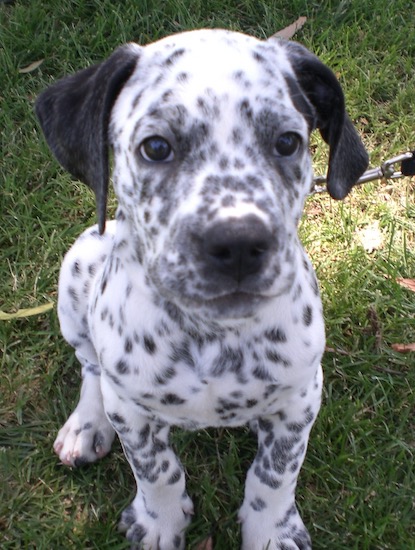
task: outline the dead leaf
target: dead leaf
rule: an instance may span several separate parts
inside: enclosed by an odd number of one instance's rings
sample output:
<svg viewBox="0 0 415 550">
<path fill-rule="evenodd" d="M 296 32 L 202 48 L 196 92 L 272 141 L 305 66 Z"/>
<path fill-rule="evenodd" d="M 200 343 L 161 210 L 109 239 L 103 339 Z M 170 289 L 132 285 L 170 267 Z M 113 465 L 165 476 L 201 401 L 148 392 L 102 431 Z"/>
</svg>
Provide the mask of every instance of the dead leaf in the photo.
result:
<svg viewBox="0 0 415 550">
<path fill-rule="evenodd" d="M 25 67 L 20 69 L 18 69 L 18 72 L 22 74 L 26 74 L 34 71 L 43 63 L 44 59 L 40 59 L 31 63 Z"/>
<path fill-rule="evenodd" d="M 275 33 L 272 37 L 277 37 L 287 39 L 291 39 L 297 31 L 301 29 L 307 21 L 307 17 L 301 16 L 303 17 L 300 17 L 293 23 L 281 30 Z"/>
<path fill-rule="evenodd" d="M 208 537 L 208 538 L 200 542 L 195 548 L 195 550 L 213 550 L 213 544 L 212 537 Z"/>
<path fill-rule="evenodd" d="M 397 278 L 396 280 L 399 285 L 412 291 L 413 292 L 415 292 L 415 279 L 401 278 Z"/>
<path fill-rule="evenodd" d="M 306 213 L 307 211 L 307 216 L 312 217 L 316 217 L 321 215 L 323 210 L 321 204 L 314 202 L 310 202 L 307 208 Z"/>
<path fill-rule="evenodd" d="M 396 344 L 392 344 L 391 346 L 393 350 L 397 352 L 402 353 L 414 352 L 415 350 L 415 343 L 403 344 L 398 344 L 400 343 Z"/>
<path fill-rule="evenodd" d="M 54 307 L 54 303 L 49 303 L 33 308 L 20 309 L 14 313 L 6 313 L 0 310 L 0 320 L 10 320 L 18 318 L 25 318 L 31 316 L 37 315 L 48 311 Z"/>
<path fill-rule="evenodd" d="M 343 350 L 339 348 L 335 348 L 327 346 L 325 348 L 325 352 L 328 353 L 333 353 L 346 356 L 350 356 L 351 354 L 350 352 Z"/>
</svg>

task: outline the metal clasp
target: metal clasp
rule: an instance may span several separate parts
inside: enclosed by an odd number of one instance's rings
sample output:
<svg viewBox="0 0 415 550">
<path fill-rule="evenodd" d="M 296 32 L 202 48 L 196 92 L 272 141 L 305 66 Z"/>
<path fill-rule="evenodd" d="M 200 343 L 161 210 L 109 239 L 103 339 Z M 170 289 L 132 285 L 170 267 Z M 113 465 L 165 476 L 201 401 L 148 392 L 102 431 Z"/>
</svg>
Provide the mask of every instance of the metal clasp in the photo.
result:
<svg viewBox="0 0 415 550">
<path fill-rule="evenodd" d="M 366 170 L 356 183 L 357 184 L 361 184 L 380 179 L 395 179 L 405 177 L 401 170 L 395 170 L 395 164 L 400 163 L 405 160 L 411 159 L 415 156 L 413 152 L 406 152 L 387 160 L 380 166 Z M 313 186 L 311 190 L 310 195 L 327 191 L 325 184 L 326 184 L 326 176 L 316 176 L 313 180 Z"/>
</svg>

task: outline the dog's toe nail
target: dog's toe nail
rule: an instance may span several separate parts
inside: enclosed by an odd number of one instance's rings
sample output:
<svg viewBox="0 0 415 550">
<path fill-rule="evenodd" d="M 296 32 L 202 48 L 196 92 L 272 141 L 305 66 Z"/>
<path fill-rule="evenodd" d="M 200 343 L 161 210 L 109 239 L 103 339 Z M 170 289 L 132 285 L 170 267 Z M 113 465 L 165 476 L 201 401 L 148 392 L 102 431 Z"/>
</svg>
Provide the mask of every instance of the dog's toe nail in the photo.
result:
<svg viewBox="0 0 415 550">
<path fill-rule="evenodd" d="M 89 461 L 85 458 L 81 456 L 80 457 L 76 457 L 73 462 L 73 465 L 76 467 L 81 467 L 87 464 L 88 462 Z"/>
</svg>

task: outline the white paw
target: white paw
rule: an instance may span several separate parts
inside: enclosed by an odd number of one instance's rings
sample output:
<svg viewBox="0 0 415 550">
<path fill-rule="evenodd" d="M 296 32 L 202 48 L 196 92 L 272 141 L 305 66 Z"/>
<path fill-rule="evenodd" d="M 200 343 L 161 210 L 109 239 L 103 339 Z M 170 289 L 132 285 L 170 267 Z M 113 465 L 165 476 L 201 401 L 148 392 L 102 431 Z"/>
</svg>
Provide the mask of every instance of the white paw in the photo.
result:
<svg viewBox="0 0 415 550">
<path fill-rule="evenodd" d="M 185 547 L 185 530 L 191 520 L 191 516 L 193 513 L 193 505 L 191 499 L 186 495 L 175 505 L 170 503 L 168 507 L 164 506 L 163 510 L 148 510 L 145 504 L 141 498 L 137 497 L 127 509 L 123 512 L 119 526 L 120 531 L 125 532 L 127 538 L 132 544 L 132 549 L 138 548 L 148 550 L 183 550 Z"/>
<path fill-rule="evenodd" d="M 110 450 L 115 434 L 104 413 L 88 414 L 84 409 L 82 414 L 77 408 L 71 415 L 59 432 L 53 446 L 54 451 L 59 457 L 62 463 L 68 466 L 80 466 L 84 464 L 93 462 L 106 455 Z"/>
<path fill-rule="evenodd" d="M 242 524 L 242 545 L 241 550 L 311 550 L 311 540 L 308 532 L 295 506 L 291 506 L 285 513 L 282 519 L 278 520 L 272 510 L 266 510 L 266 503 L 260 503 L 258 502 L 253 505 L 258 510 L 250 509 L 244 504 L 240 510 L 239 517 Z"/>
</svg>

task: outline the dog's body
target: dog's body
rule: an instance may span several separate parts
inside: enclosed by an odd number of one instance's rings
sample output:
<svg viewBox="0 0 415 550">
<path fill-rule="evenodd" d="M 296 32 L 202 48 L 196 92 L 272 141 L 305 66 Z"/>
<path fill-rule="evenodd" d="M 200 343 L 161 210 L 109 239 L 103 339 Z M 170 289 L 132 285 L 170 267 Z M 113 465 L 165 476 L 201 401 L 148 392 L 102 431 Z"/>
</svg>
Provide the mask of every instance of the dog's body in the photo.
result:
<svg viewBox="0 0 415 550">
<path fill-rule="evenodd" d="M 147 46 L 128 45 L 116 51 L 107 61 L 59 82 L 40 97 L 37 109 L 47 138 L 61 164 L 96 190 L 100 224 L 82 235 L 63 261 L 59 289 L 59 313 L 62 331 L 84 368 L 80 402 L 58 435 L 54 448 L 66 465 L 92 462 L 109 451 L 116 430 L 137 481 L 137 495 L 120 522 L 130 540 L 146 548 L 165 550 L 184 547 L 184 531 L 192 513 L 192 503 L 186 492 L 183 468 L 168 444 L 170 425 L 193 429 L 209 426 L 238 426 L 255 420 L 260 448 L 247 476 L 244 501 L 240 513 L 244 550 L 310 548 L 310 539 L 295 506 L 295 485 L 306 451 L 309 432 L 319 410 L 322 381 L 320 362 L 324 347 L 324 325 L 316 277 L 297 237 L 297 226 L 313 176 L 307 142 L 314 127 L 318 127 L 331 148 L 328 188 L 334 198 L 343 198 L 367 166 L 365 152 L 344 111 L 343 96 L 334 75 L 303 47 L 273 39 L 263 42 L 237 33 L 215 30 L 184 33 Z M 104 229 L 108 163 L 107 139 L 114 150 L 114 186 L 119 202 L 116 219 Z"/>
</svg>

